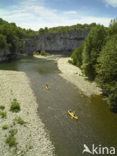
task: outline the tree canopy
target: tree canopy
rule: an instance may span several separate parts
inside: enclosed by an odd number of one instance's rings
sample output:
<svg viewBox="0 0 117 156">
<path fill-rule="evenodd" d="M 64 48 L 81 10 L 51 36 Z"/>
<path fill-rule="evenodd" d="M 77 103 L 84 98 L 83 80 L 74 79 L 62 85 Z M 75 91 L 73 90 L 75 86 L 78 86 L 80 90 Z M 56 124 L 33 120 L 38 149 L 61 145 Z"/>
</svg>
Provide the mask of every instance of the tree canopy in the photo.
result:
<svg viewBox="0 0 117 156">
<path fill-rule="evenodd" d="M 74 65 L 78 65 L 82 70 L 83 73 L 91 80 L 96 80 L 99 85 L 102 89 L 103 93 L 108 97 L 108 102 L 112 110 L 117 112 L 117 19 L 113 19 L 113 21 L 112 19 L 108 28 L 107 28 L 101 25 L 94 25 L 91 30 L 88 36 L 85 40 L 83 44 L 83 48 L 80 47 L 73 51 L 72 56 Z M 82 63 L 81 61 L 82 59 Z"/>
</svg>

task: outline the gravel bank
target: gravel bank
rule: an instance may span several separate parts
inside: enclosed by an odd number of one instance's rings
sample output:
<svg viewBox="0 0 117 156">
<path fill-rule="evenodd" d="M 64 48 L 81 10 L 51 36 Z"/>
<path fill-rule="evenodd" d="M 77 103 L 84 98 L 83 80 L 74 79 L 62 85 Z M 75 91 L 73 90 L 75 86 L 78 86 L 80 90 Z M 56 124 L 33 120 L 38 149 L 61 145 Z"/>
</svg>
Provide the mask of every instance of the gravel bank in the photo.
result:
<svg viewBox="0 0 117 156">
<path fill-rule="evenodd" d="M 51 156 L 55 154 L 53 154 L 54 148 L 49 138 L 47 131 L 45 131 L 44 125 L 37 114 L 37 108 L 38 106 L 36 102 L 36 98 L 33 93 L 33 92 L 30 87 L 30 83 L 25 73 L 21 72 L 11 71 L 6 71 L 0 70 L 0 105 L 4 105 L 5 106 L 5 110 L 7 114 L 7 118 L 5 119 L 0 117 L 0 156 L 16 156 L 14 155 L 21 156 Z M 5 140 L 7 137 L 10 129 L 17 129 L 18 131 L 15 137 L 18 143 L 17 145 L 17 149 L 14 153 L 14 148 L 9 147 L 5 142 Z M 21 111 L 18 113 L 14 113 L 10 111 L 9 112 L 11 102 L 15 97 L 20 104 L 21 106 Z M 18 123 L 13 124 L 14 119 L 18 117 L 21 117 L 23 120 L 27 122 L 25 125 L 16 124 Z M 7 124 L 9 129 L 3 130 L 2 127 L 4 125 Z"/>
<path fill-rule="evenodd" d="M 69 63 L 68 64 L 68 60 L 71 58 L 67 57 L 69 58 L 61 58 L 57 60 L 58 67 L 61 72 L 60 75 L 61 76 L 65 79 L 67 80 L 79 88 L 85 95 L 90 96 L 94 94 L 98 95 L 101 94 L 101 89 L 98 87 L 97 87 L 95 82 L 88 82 L 90 81 L 86 80 L 86 77 L 83 77 L 82 74 L 81 70 L 77 67 Z"/>
</svg>

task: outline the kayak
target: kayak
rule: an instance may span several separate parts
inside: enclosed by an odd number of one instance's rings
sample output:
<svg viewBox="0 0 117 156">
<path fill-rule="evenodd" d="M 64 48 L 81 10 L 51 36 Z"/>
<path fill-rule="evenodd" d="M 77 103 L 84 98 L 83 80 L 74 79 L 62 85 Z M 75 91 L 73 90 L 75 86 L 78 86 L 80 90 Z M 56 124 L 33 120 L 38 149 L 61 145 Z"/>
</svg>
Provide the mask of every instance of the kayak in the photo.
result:
<svg viewBox="0 0 117 156">
<path fill-rule="evenodd" d="M 72 118 L 76 119 L 77 121 L 78 117 L 79 116 L 76 116 L 72 111 L 71 113 L 68 109 L 68 113 L 71 117 Z"/>
<path fill-rule="evenodd" d="M 45 88 L 48 90 L 49 88 L 46 86 Z"/>
</svg>

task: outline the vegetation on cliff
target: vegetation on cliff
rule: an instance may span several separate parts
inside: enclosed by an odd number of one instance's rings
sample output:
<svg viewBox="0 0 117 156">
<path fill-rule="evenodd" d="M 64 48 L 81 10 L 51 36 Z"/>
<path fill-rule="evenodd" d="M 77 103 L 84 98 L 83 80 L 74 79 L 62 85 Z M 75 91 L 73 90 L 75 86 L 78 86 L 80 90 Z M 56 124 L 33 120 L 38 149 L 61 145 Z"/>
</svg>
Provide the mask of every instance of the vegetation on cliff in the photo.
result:
<svg viewBox="0 0 117 156">
<path fill-rule="evenodd" d="M 40 28 L 38 32 L 39 34 L 42 33 L 52 33 L 65 32 L 69 32 L 74 30 L 75 31 L 80 31 L 89 30 L 93 27 L 96 26 L 96 23 L 91 23 L 93 24 L 78 24 L 70 26 L 61 26 L 49 28 L 45 27 L 46 28 Z"/>
<path fill-rule="evenodd" d="M 91 80 L 96 80 L 99 85 L 102 89 L 105 96 L 106 95 L 108 98 L 108 102 L 110 106 L 113 111 L 117 111 L 117 19 L 113 19 L 115 20 L 111 20 L 109 28 L 105 28 L 105 27 L 101 25 L 97 25 L 94 27 L 93 27 L 88 36 L 85 40 L 83 44 L 78 48 L 74 50 L 72 56 L 73 60 L 73 64 L 76 65 L 81 68 L 83 73 Z"/>
<path fill-rule="evenodd" d="M 33 31 L 29 29 L 30 30 L 23 29 L 19 27 L 17 27 L 15 23 L 9 23 L 0 18 L 0 49 L 2 49 L 6 47 L 7 48 L 13 53 L 15 53 L 17 48 L 20 47 L 18 48 L 23 48 L 21 47 L 22 45 L 22 40 L 33 37 L 33 36 L 36 32 Z"/>
</svg>

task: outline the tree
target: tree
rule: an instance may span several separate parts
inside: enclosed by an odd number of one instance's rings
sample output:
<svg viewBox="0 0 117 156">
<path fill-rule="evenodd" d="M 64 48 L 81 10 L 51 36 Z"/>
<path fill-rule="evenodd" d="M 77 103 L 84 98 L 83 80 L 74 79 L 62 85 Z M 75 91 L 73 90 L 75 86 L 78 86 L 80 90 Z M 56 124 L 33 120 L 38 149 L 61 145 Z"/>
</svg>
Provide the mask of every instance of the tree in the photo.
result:
<svg viewBox="0 0 117 156">
<path fill-rule="evenodd" d="M 79 46 L 81 47 L 76 48 L 73 52 L 71 58 L 72 56 L 73 62 L 73 64 L 79 67 L 81 67 L 82 63 L 82 52 L 84 47 L 84 43 L 83 43 Z"/>
<path fill-rule="evenodd" d="M 108 40 L 105 46 L 104 46 L 102 50 L 99 58 L 98 59 L 98 64 L 96 70 L 97 68 L 97 75 L 98 73 L 97 80 L 98 84 L 102 87 L 104 93 L 109 97 L 108 100 L 109 103 L 112 109 L 117 111 L 117 34 L 113 36 L 112 36 L 109 41 Z"/>
<path fill-rule="evenodd" d="M 83 63 L 82 68 L 84 73 L 89 79 L 94 80 L 96 76 L 96 69 L 97 59 L 99 56 L 100 52 L 102 48 L 105 43 L 106 39 L 106 31 L 104 27 L 105 26 L 98 25 L 95 27 L 93 27 L 85 41 L 85 43 L 82 58 L 83 56 Z"/>
</svg>

